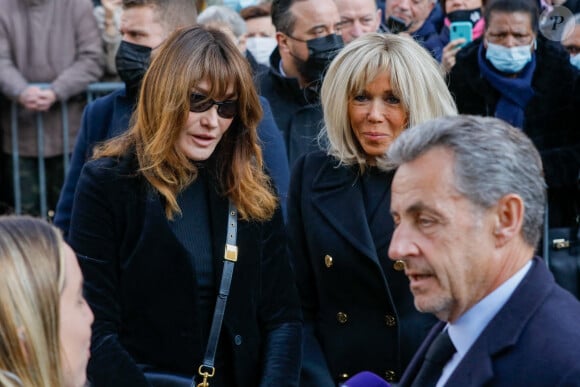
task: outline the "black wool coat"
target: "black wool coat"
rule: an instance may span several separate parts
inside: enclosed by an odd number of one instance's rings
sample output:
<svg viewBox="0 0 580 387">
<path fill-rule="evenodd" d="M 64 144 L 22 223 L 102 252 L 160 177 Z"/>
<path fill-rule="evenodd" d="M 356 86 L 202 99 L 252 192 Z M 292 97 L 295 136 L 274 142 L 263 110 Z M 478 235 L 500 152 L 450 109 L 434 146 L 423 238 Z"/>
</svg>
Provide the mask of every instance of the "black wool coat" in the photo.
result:
<svg viewBox="0 0 580 387">
<path fill-rule="evenodd" d="M 299 159 L 292 173 L 288 207 L 289 245 L 294 266 L 305 319 L 305 329 L 301 386 L 330 387 L 360 371 L 370 370 L 390 381 L 398 380 L 412 356 L 436 320 L 432 315 L 419 313 L 415 308 L 408 280 L 403 271 L 388 258 L 387 253 L 394 227 L 390 212 L 390 188 L 386 193 L 369 221 L 366 214 L 358 167 L 337 166 L 338 160 L 321 152 L 313 152 Z M 393 174 L 385 174 L 384 184 L 390 187 Z M 375 246 L 373 234 L 381 241 Z"/>
<path fill-rule="evenodd" d="M 148 386 L 138 365 L 146 364 L 157 370 L 190 376 L 196 373 L 205 349 L 207 337 L 201 337 L 195 268 L 187 251 L 173 233 L 165 216 L 164 207 L 159 196 L 137 171 L 136 158 L 129 156 L 118 160 L 107 158 L 90 161 L 84 167 L 76 190 L 68 241 L 78 255 L 84 276 L 86 297 L 95 315 L 88 373 L 93 386 Z M 238 387 L 253 387 L 261 385 L 297 386 L 300 365 L 301 313 L 298 296 L 286 249 L 286 236 L 281 211 L 277 210 L 272 220 L 263 222 L 238 221 L 237 245 L 239 250 L 222 327 L 221 346 L 229 351 L 234 369 L 221 372 L 230 372 Z M 217 189 L 209 189 L 208 200 L 216 289 L 220 283 L 227 226 L 228 200 L 217 194 Z M 277 335 L 281 328 L 285 334 Z"/>
</svg>

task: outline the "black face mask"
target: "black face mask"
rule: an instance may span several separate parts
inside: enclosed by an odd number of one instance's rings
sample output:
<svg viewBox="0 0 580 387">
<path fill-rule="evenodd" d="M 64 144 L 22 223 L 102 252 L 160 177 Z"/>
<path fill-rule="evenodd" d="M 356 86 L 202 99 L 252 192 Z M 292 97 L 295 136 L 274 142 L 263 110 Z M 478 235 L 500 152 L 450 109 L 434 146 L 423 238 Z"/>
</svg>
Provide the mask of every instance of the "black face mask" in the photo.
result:
<svg viewBox="0 0 580 387">
<path fill-rule="evenodd" d="M 308 83 L 321 83 L 325 72 L 330 63 L 338 53 L 344 46 L 341 36 L 334 34 L 330 34 L 320 38 L 311 39 L 306 41 L 309 53 L 307 61 L 297 60 L 298 70 Z"/>
<path fill-rule="evenodd" d="M 137 96 L 142 79 L 148 68 L 152 49 L 148 47 L 131 43 L 122 40 L 116 54 L 116 66 L 117 72 L 122 81 L 125 83 L 127 95 L 133 97 Z"/>
<path fill-rule="evenodd" d="M 459 10 L 451 12 L 447 14 L 447 18 L 448 18 L 450 22 L 470 22 L 474 26 L 476 22 L 480 20 L 482 16 L 481 12 L 481 8 L 477 8 L 469 10 Z"/>
</svg>

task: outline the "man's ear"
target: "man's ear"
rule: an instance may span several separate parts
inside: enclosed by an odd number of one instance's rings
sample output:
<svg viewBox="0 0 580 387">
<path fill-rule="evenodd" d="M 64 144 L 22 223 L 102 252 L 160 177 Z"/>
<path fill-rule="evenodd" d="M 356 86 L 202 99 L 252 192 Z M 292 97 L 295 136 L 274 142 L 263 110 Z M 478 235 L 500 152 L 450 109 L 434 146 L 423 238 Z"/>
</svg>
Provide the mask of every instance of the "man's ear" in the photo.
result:
<svg viewBox="0 0 580 387">
<path fill-rule="evenodd" d="M 287 35 L 281 32 L 277 31 L 275 36 L 277 41 L 278 47 L 280 52 L 289 52 L 290 50 L 289 46 L 288 45 L 288 41 L 289 39 Z"/>
<path fill-rule="evenodd" d="M 516 194 L 507 194 L 500 199 L 497 204 L 495 210 L 496 211 L 495 215 L 494 235 L 496 242 L 496 246 L 501 247 L 520 235 L 523 223 L 525 208 L 522 198 Z"/>
</svg>

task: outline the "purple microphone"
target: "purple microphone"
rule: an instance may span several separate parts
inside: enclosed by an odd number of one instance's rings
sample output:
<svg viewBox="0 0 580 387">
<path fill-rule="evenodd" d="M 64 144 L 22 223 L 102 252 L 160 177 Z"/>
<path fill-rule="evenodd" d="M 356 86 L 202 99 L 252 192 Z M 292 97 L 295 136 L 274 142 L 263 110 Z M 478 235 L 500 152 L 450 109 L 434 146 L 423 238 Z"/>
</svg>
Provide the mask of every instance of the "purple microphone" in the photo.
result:
<svg viewBox="0 0 580 387">
<path fill-rule="evenodd" d="M 377 375 L 371 372 L 367 371 L 363 371 L 355 375 L 351 378 L 346 381 L 342 386 L 345 387 L 390 387 L 390 384 L 383 379 Z"/>
</svg>

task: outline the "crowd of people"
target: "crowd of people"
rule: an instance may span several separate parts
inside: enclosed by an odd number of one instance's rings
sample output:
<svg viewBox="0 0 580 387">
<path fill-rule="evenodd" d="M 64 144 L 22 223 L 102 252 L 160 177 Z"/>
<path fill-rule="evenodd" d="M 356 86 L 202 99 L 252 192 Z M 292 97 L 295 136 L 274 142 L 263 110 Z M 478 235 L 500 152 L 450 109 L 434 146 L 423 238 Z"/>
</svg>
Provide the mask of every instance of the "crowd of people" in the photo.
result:
<svg viewBox="0 0 580 387">
<path fill-rule="evenodd" d="M 376 384 L 414 387 L 475 385 L 524 386 L 580 385 L 580 329 L 580 302 L 556 284 L 541 258 L 542 226 L 577 229 L 580 217 L 580 120 L 580 3 L 575 1 L 497 0 L 99 0 L 0 0 L 0 55 L 0 199 L 7 214 L 15 205 L 15 184 L 20 184 L 22 216 L 0 216 L 0 386 L 71 386 L 185 386 L 206 381 L 213 386 L 277 386 L 332 387 Z M 88 103 L 83 93 L 89 82 L 119 80 L 125 87 Z M 563 8 L 568 12 L 558 41 L 542 33 L 545 14 Z M 55 212 L 52 226 L 42 219 L 41 195 Z M 470 34 L 456 37 L 457 25 Z"/>
</svg>

